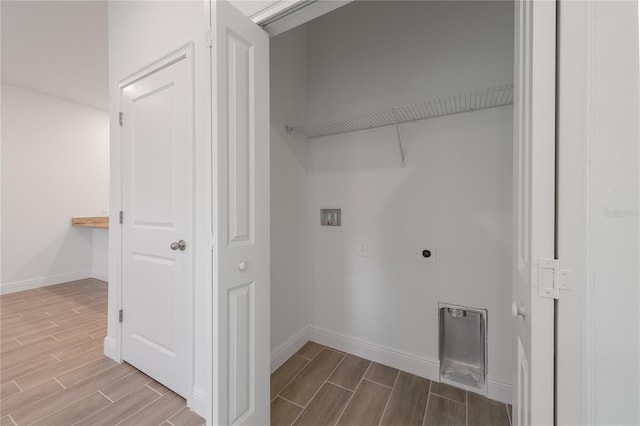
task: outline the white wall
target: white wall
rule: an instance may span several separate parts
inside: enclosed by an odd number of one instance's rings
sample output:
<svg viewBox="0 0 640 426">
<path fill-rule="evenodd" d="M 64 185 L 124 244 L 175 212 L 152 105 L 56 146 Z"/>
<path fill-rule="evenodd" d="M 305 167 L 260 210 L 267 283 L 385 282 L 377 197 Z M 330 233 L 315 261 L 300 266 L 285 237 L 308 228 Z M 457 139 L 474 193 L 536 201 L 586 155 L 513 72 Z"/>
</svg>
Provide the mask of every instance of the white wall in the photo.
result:
<svg viewBox="0 0 640 426">
<path fill-rule="evenodd" d="M 108 230 L 104 229 L 92 229 L 92 277 L 108 282 Z M 109 214 L 104 212 L 99 215 L 102 216 Z"/>
<path fill-rule="evenodd" d="M 488 309 L 488 323 L 490 397 L 510 400 L 511 366 L 511 243 L 512 115 L 510 106 L 498 109 L 430 120 L 401 126 L 408 164 L 402 169 L 393 127 L 309 140 L 308 145 L 310 284 L 312 337 L 386 361 L 400 363 L 402 368 L 437 379 L 438 341 L 437 305 L 439 301 Z M 400 3 L 366 2 L 351 4 L 309 24 L 309 118 L 311 122 L 422 101 L 439 96 L 511 83 L 513 70 L 513 8 L 508 2 L 406 2 Z M 342 208 L 343 232 L 319 231 L 319 208 Z M 437 263 L 423 263 L 418 258 L 422 247 L 437 246 Z M 368 257 L 357 255 L 360 242 L 368 245 Z"/>
<path fill-rule="evenodd" d="M 307 193 L 306 176 L 307 144 L 306 137 L 296 133 L 285 133 L 285 124 L 306 122 L 307 94 L 307 46 L 306 27 L 302 26 L 272 39 L 270 52 L 271 72 L 270 90 L 271 94 L 271 236 L 271 335 L 272 367 L 277 367 L 298 349 L 299 337 L 309 325 L 307 283 Z"/>
<path fill-rule="evenodd" d="M 309 121 L 314 122 L 401 105 L 422 102 L 432 98 L 511 83 L 513 79 L 513 8 L 512 2 L 460 1 L 367 1 L 352 3 L 309 23 Z"/>
<path fill-rule="evenodd" d="M 639 147 L 640 132 L 638 126 L 639 109 L 638 26 L 638 2 L 594 2 L 590 5 L 588 99 L 590 108 L 589 113 L 587 159 L 588 176 L 587 191 L 589 221 L 587 226 L 588 258 L 586 311 L 587 315 L 587 346 L 585 368 L 588 397 L 585 406 L 588 410 L 587 419 L 591 424 L 640 424 L 640 316 L 638 308 L 640 300 L 640 228 L 638 211 L 640 198 Z"/>
<path fill-rule="evenodd" d="M 0 292 L 4 293 L 85 278 L 93 276 L 92 230 L 71 227 L 70 221 L 72 216 L 99 216 L 108 203 L 109 149 L 109 117 L 108 112 L 10 85 L 2 84 L 2 272 Z"/>
</svg>

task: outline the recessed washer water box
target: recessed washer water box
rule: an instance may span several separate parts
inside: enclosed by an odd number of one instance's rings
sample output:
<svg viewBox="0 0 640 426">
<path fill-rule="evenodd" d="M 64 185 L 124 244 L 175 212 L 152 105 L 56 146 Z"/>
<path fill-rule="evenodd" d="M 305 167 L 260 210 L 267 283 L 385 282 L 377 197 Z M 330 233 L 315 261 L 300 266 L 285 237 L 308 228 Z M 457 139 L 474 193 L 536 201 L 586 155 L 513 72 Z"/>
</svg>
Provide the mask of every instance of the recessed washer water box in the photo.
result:
<svg viewBox="0 0 640 426">
<path fill-rule="evenodd" d="M 449 384 L 486 395 L 487 391 L 486 381 L 487 371 L 487 309 L 482 309 L 462 306 L 439 302 L 438 306 L 439 318 L 439 343 L 440 381 Z"/>
</svg>

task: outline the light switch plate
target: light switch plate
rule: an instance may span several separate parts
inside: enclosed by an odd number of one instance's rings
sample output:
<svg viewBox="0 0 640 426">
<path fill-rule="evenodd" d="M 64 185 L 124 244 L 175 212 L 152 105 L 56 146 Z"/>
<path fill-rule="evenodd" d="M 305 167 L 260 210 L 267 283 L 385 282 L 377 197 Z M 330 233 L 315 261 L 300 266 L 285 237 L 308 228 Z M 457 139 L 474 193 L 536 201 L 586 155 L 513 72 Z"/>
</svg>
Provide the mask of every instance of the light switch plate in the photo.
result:
<svg viewBox="0 0 640 426">
<path fill-rule="evenodd" d="M 368 257 L 368 246 L 366 242 L 362 242 L 362 241 L 358 243 L 358 255 L 364 257 Z"/>
</svg>

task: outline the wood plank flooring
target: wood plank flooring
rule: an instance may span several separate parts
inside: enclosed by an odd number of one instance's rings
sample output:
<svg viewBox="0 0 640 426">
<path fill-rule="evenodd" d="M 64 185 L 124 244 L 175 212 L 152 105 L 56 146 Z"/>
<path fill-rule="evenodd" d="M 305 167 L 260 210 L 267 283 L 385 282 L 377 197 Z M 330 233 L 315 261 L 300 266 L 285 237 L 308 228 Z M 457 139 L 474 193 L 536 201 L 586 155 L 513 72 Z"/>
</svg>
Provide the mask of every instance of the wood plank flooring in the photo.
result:
<svg viewBox="0 0 640 426">
<path fill-rule="evenodd" d="M 384 425 L 415 426 L 509 426 L 511 422 L 508 405 L 444 384 L 434 382 L 312 342 L 308 343 L 271 375 L 271 424 L 275 426 L 303 425 L 316 426 L 334 425 L 355 426 Z"/>
<path fill-rule="evenodd" d="M 0 296 L 0 426 L 29 425 L 57 426 L 76 425 L 204 425 L 204 419 L 189 410 L 186 406 L 185 400 L 126 363 L 119 364 L 103 355 L 103 340 L 106 334 L 107 284 L 100 280 L 88 279 Z"/>
</svg>

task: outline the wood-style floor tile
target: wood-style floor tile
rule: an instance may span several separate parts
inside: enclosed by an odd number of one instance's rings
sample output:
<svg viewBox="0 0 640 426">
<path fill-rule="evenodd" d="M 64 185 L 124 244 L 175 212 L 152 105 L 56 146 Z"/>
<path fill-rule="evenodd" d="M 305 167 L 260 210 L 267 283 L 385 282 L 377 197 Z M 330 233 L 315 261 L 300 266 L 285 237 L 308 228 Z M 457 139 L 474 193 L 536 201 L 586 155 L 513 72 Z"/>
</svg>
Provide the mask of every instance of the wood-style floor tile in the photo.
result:
<svg viewBox="0 0 640 426">
<path fill-rule="evenodd" d="M 466 391 L 447 384 L 435 382 L 432 381 L 431 384 L 430 392 L 451 400 L 465 404 L 466 402 Z"/>
<path fill-rule="evenodd" d="M 59 391 L 63 390 L 62 386 L 54 380 L 51 380 L 36 387 L 13 395 L 7 398 L 2 398 L 0 405 L 0 412 L 2 415 L 9 414 L 28 406 L 29 405 L 38 402 L 48 396 L 55 394 Z"/>
<path fill-rule="evenodd" d="M 126 395 L 138 389 L 151 382 L 151 378 L 137 370 L 120 379 L 100 389 L 100 391 L 112 401 L 117 401 Z M 146 388 L 155 393 L 157 397 L 161 396 L 157 392 L 148 387 Z"/>
<path fill-rule="evenodd" d="M 151 380 L 147 385 L 157 392 L 161 395 L 165 395 L 167 393 L 171 391 L 163 385 L 159 383 L 154 380 Z"/>
<path fill-rule="evenodd" d="M 320 345 L 314 342 L 309 341 L 295 354 L 299 356 L 311 360 L 323 350 L 323 346 Z"/>
<path fill-rule="evenodd" d="M 118 363 L 106 357 L 101 357 L 98 359 L 88 363 L 62 375 L 56 377 L 57 379 L 63 386 L 68 387 L 81 381 L 85 378 L 109 369 L 117 365 Z"/>
<path fill-rule="evenodd" d="M 453 401 L 439 396 L 433 393 L 429 397 L 425 419 L 424 426 L 466 426 L 466 404 Z"/>
<path fill-rule="evenodd" d="M 508 426 L 510 424 L 506 405 L 503 403 L 497 402 L 471 392 L 468 392 L 467 398 L 468 422 L 468 426 L 481 426 L 485 425 L 502 426 Z"/>
<path fill-rule="evenodd" d="M 294 423 L 294 425 L 308 426 L 329 425 L 334 425 L 338 419 L 344 408 L 351 397 L 352 392 L 326 382 L 317 394 Z"/>
<path fill-rule="evenodd" d="M 338 425 L 346 426 L 363 425 L 378 425 L 382 416 L 385 407 L 391 393 L 391 389 L 373 382 L 364 380 L 358 388 L 339 421 Z"/>
<path fill-rule="evenodd" d="M 201 426 L 205 424 L 204 419 L 192 412 L 189 408 L 186 407 L 169 419 L 169 423 L 176 426 Z"/>
<path fill-rule="evenodd" d="M 389 387 L 393 387 L 394 384 L 399 371 L 396 369 L 373 362 L 364 378 Z"/>
<path fill-rule="evenodd" d="M 0 332 L 0 417 L 2 424 L 10 426 L 35 423 L 59 426 L 77 422 L 88 425 L 115 424 L 137 415 L 138 411 L 154 407 L 154 413 L 144 415 L 154 423 L 172 425 L 202 425 L 205 420 L 185 408 L 184 400 L 126 363 L 118 364 L 103 356 L 103 338 L 106 331 L 107 285 L 103 282 L 90 279 L 0 296 L 1 313 Z M 162 407 L 152 405 L 164 396 Z M 176 423 L 168 423 L 171 418 Z"/>
<path fill-rule="evenodd" d="M 277 396 L 271 403 L 271 419 L 270 424 L 273 426 L 290 426 L 303 409 L 300 407 Z"/>
<path fill-rule="evenodd" d="M 20 376 L 15 379 L 18 385 L 23 389 L 28 389 L 32 387 L 73 370 L 78 367 L 101 358 L 103 357 L 103 352 L 101 348 L 92 348 L 91 350 L 84 352 L 65 361 L 43 367 L 27 374 Z"/>
<path fill-rule="evenodd" d="M 281 395 L 286 399 L 302 406 L 306 406 L 344 356 L 336 352 L 324 348 L 298 375 L 292 382 L 283 389 Z"/>
<path fill-rule="evenodd" d="M 349 389 L 353 391 L 357 387 L 365 373 L 371 362 L 365 359 L 349 354 L 347 354 L 331 376 L 330 375 L 329 382 L 330 382 Z"/>
<path fill-rule="evenodd" d="M 110 404 L 108 399 L 98 392 L 96 392 L 67 406 L 66 406 L 34 423 L 32 425 L 39 426 L 64 425 L 71 425 L 81 420 L 96 411 Z"/>
<path fill-rule="evenodd" d="M 160 398 L 156 392 L 145 386 L 143 386 L 128 394 L 126 398 L 122 398 L 110 405 L 96 411 L 73 426 L 85 426 L 114 425 L 123 420 L 133 415 L 147 405 Z"/>
<path fill-rule="evenodd" d="M 11 381 L 10 382 L 4 383 L 0 386 L 0 399 L 4 399 L 9 397 L 21 391 L 21 389 L 17 386 L 15 382 Z"/>
<path fill-rule="evenodd" d="M 186 402 L 184 399 L 172 392 L 169 392 L 164 395 L 150 404 L 143 408 L 135 414 L 129 417 L 119 424 L 123 426 L 155 426 L 170 418 L 186 406 Z"/>
<path fill-rule="evenodd" d="M 39 371 L 59 365 L 59 361 L 57 360 L 49 354 L 39 354 L 38 356 L 25 363 L 20 363 L 2 372 L 0 376 L 1 383 L 9 382 L 33 373 Z"/>
<path fill-rule="evenodd" d="M 309 362 L 307 359 L 295 355 L 290 358 L 271 375 L 271 399 L 273 399 Z"/>
<path fill-rule="evenodd" d="M 389 402 L 380 424 L 385 425 L 410 426 L 414 425 L 418 426 L 422 425 L 424 417 L 429 390 L 430 381 L 404 372 L 400 372 L 395 385 L 391 394 Z"/>
<path fill-rule="evenodd" d="M 39 401 L 31 401 L 34 403 L 10 414 L 18 424 L 29 424 L 57 411 L 61 407 L 66 406 L 84 397 L 89 394 L 97 391 L 103 386 L 129 374 L 132 370 L 132 367 L 126 364 L 120 364 L 110 369 L 93 376 L 85 379 L 81 382 L 62 391 L 47 396 Z"/>
</svg>

